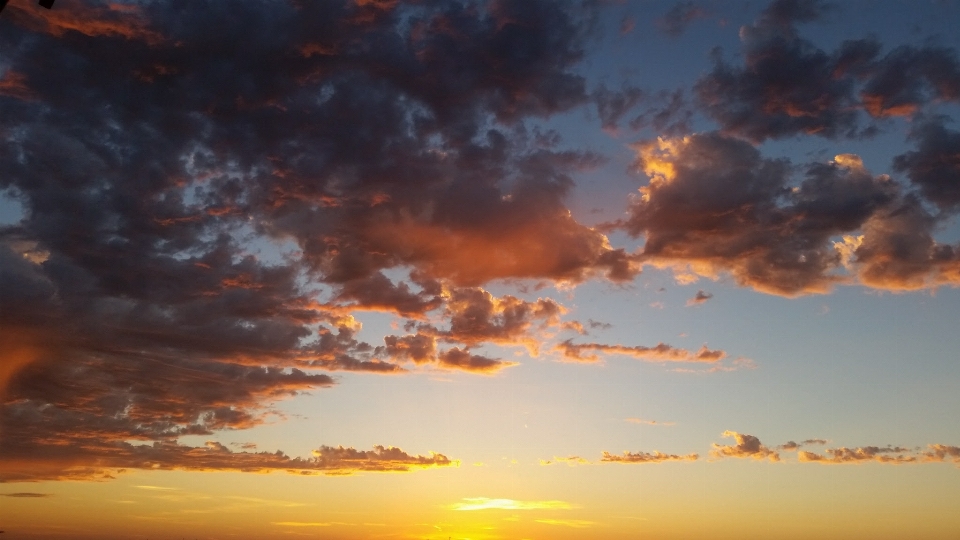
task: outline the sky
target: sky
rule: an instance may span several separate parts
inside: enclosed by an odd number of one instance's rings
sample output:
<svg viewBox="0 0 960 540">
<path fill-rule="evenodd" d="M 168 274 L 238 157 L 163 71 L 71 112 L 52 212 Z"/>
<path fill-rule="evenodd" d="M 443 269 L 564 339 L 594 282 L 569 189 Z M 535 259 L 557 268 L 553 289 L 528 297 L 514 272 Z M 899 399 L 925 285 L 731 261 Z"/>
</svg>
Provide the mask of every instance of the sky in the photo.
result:
<svg viewBox="0 0 960 540">
<path fill-rule="evenodd" d="M 11 539 L 529 539 L 956 539 L 960 531 L 960 331 L 960 2 L 951 1 L 281 0 L 59 0 L 48 10 L 29 0 L 10 0 L 0 16 L 0 530 Z"/>
</svg>

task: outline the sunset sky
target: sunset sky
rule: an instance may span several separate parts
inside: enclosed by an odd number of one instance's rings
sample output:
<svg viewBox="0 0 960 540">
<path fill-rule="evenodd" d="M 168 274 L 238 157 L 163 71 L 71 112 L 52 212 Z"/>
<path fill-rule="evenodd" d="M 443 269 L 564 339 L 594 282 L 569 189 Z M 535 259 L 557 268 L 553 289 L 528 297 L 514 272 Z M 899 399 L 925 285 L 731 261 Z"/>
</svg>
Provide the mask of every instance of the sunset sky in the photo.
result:
<svg viewBox="0 0 960 540">
<path fill-rule="evenodd" d="M 0 15 L 0 529 L 5 539 L 469 539 L 956 540 L 960 535 L 960 7 L 956 1 L 338 0 L 58 0 L 49 11 L 32 0 L 10 0 Z"/>
</svg>

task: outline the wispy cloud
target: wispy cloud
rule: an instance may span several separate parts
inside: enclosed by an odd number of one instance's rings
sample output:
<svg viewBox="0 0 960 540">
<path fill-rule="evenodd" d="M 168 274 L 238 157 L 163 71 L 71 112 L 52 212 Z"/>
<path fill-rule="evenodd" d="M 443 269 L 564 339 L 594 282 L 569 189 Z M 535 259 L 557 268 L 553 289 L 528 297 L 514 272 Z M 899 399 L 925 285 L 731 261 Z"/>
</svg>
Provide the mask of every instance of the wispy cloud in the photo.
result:
<svg viewBox="0 0 960 540">
<path fill-rule="evenodd" d="M 480 497 L 478 498 L 464 498 L 463 502 L 451 504 L 448 509 L 459 511 L 502 510 L 565 510 L 575 508 L 575 506 L 567 502 L 556 500 L 534 501 L 525 501 L 509 499 L 493 499 Z"/>
<path fill-rule="evenodd" d="M 624 419 L 625 422 L 637 424 L 656 426 L 674 426 L 676 422 L 666 422 L 636 418 L 631 417 Z"/>
<path fill-rule="evenodd" d="M 699 459 L 699 455 L 694 453 L 683 455 L 671 454 L 667 454 L 656 451 L 651 453 L 643 452 L 633 452 L 625 451 L 620 455 L 612 454 L 608 452 L 604 451 L 601 458 L 601 462 L 610 463 L 621 463 L 634 464 L 653 463 L 672 462 L 695 461 Z"/>
<path fill-rule="evenodd" d="M 597 526 L 597 522 L 585 520 L 561 519 L 536 519 L 535 522 L 544 524 L 562 526 L 577 528 L 589 528 Z"/>
</svg>

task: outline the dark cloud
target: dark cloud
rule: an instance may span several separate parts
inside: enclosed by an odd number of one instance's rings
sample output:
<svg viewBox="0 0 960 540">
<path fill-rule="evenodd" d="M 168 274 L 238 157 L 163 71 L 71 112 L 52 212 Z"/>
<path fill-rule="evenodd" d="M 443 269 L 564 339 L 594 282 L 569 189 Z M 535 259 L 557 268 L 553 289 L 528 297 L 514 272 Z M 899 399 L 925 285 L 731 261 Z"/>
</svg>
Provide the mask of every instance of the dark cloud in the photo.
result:
<svg viewBox="0 0 960 540">
<path fill-rule="evenodd" d="M 667 136 L 679 136 L 691 132 L 691 124 L 693 117 L 693 110 L 681 88 L 672 92 L 662 91 L 649 100 L 653 104 L 630 122 L 630 127 L 636 130 L 651 126 L 658 135 Z"/>
<path fill-rule="evenodd" d="M 14 493 L 6 493 L 0 494 L 0 496 L 10 497 L 17 498 L 48 498 L 54 495 L 45 493 L 23 492 L 16 492 Z"/>
<path fill-rule="evenodd" d="M 516 365 L 517 363 L 484 357 L 484 356 L 472 354 L 467 350 L 454 347 L 439 354 L 438 357 L 439 364 L 443 367 L 467 371 L 485 373 L 492 373 L 504 368 Z"/>
<path fill-rule="evenodd" d="M 917 149 L 894 157 L 893 165 L 896 170 L 906 173 L 913 185 L 919 188 L 925 199 L 931 201 L 944 211 L 954 212 L 960 208 L 960 132 L 948 130 L 940 119 L 925 122 L 915 128 L 910 137 L 917 142 Z"/>
<path fill-rule="evenodd" d="M 709 300 L 709 299 L 713 298 L 713 294 L 705 292 L 702 290 L 698 290 L 695 296 L 687 301 L 686 305 L 690 306 L 702 304 Z"/>
<path fill-rule="evenodd" d="M 960 101 L 960 63 L 954 50 L 945 48 L 901 46 L 892 50 L 871 69 L 870 77 L 860 95 L 864 108 L 874 117 L 897 116 L 910 116 L 921 110 L 926 104 L 935 101 Z"/>
<path fill-rule="evenodd" d="M 593 9 L 566 2 L 223 2 L 171 0 L 113 6 L 98 1 L 74 0 L 48 13 L 14 5 L 5 10 L 0 38 L 0 189 L 14 194 L 26 212 L 20 224 L 0 230 L 0 337 L 1 453 L 22 476 L 45 467 L 42 457 L 51 444 L 84 448 L 71 463 L 75 478 L 101 474 L 95 462 L 130 468 L 156 452 L 202 463 L 222 458 L 234 463 L 252 457 L 177 446 L 177 436 L 251 427 L 265 421 L 275 401 L 335 383 L 325 371 L 403 372 L 377 348 L 358 339 L 354 310 L 381 310 L 424 321 L 428 313 L 446 313 L 442 282 L 471 287 L 499 278 L 582 280 L 595 275 L 629 281 L 640 269 L 623 250 L 613 249 L 602 234 L 575 221 L 564 204 L 576 171 L 598 166 L 600 156 L 544 145 L 542 135 L 525 129 L 524 120 L 549 116 L 591 102 L 582 76 L 576 74 Z M 449 308 L 451 340 L 464 345 L 432 353 L 438 366 L 487 372 L 512 364 L 468 351 L 483 342 L 515 341 L 538 324 L 555 320 L 554 304 L 516 302 L 491 311 L 487 320 Z M 417 362 L 420 357 L 394 342 L 392 357 Z M 250 251 L 272 243 L 282 255 L 262 256 Z M 397 280 L 392 269 L 404 270 L 410 278 Z M 123 446 L 134 439 L 148 446 Z"/>
<path fill-rule="evenodd" d="M 610 132 L 616 132 L 620 119 L 643 100 L 645 96 L 643 91 L 634 87 L 626 87 L 618 91 L 608 89 L 602 85 L 592 92 L 592 97 L 596 105 L 602 128 Z"/>
<path fill-rule="evenodd" d="M 872 175 L 855 155 L 841 154 L 828 163 L 811 163 L 802 168 L 803 178 L 798 183 L 793 176 L 798 169 L 785 160 L 766 159 L 747 142 L 714 133 L 703 133 L 679 139 L 664 139 L 638 144 L 639 165 L 652 180 L 632 202 L 629 219 L 623 224 L 629 233 L 646 238 L 640 259 L 648 264 L 674 268 L 680 278 L 689 282 L 700 276 L 715 278 L 729 272 L 739 284 L 769 293 L 790 296 L 828 291 L 833 284 L 849 279 L 840 272 L 845 266 L 865 285 L 896 290 L 956 282 L 954 248 L 934 242 L 932 235 L 936 222 L 915 198 L 904 194 L 898 184 L 886 175 Z M 846 236 L 844 242 L 834 243 L 838 236 Z"/>
<path fill-rule="evenodd" d="M 845 42 L 835 54 L 828 54 L 797 35 L 792 23 L 815 17 L 818 12 L 813 2 L 773 2 L 753 26 L 743 26 L 740 33 L 744 51 L 744 66 L 728 65 L 717 53 L 713 70 L 696 84 L 697 97 L 705 111 L 722 126 L 723 131 L 758 141 L 804 133 L 828 137 L 853 136 L 857 133 L 858 119 L 855 81 L 849 76 L 837 76 L 857 72 L 878 53 L 879 46 L 871 42 Z"/>
<path fill-rule="evenodd" d="M 707 15 L 706 11 L 702 8 L 698 6 L 692 1 L 681 1 L 673 5 L 662 17 L 657 20 L 657 28 L 669 36 L 674 37 L 680 36 L 692 22 Z"/>
<path fill-rule="evenodd" d="M 808 439 L 798 443 L 792 440 L 776 447 L 779 450 L 792 451 L 796 451 L 803 446 L 808 445 L 825 445 L 828 441 L 821 439 Z"/>
<path fill-rule="evenodd" d="M 901 46 L 881 56 L 881 44 L 872 38 L 845 41 L 833 52 L 824 51 L 798 35 L 795 24 L 820 19 L 827 5 L 819 2 L 774 1 L 760 16 L 754 24 L 742 27 L 740 32 L 744 59 L 743 66 L 729 65 L 716 53 L 714 69 L 697 83 L 696 92 L 703 110 L 720 124 L 723 131 L 757 142 L 801 134 L 813 134 L 829 138 L 866 136 L 876 132 L 876 126 L 864 124 L 860 110 L 874 118 L 914 115 L 929 103 L 960 100 L 960 65 L 954 51 L 946 48 Z"/>
</svg>

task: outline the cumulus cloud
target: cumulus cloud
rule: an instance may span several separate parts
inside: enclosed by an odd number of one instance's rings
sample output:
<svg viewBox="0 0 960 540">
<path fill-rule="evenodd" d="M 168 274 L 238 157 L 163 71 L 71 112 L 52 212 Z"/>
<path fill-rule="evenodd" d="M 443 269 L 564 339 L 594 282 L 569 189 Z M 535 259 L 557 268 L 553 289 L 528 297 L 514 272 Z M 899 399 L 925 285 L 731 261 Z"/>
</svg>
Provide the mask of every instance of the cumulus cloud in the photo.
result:
<svg viewBox="0 0 960 540">
<path fill-rule="evenodd" d="M 652 453 L 642 452 L 633 453 L 625 450 L 621 456 L 604 451 L 600 462 L 613 463 L 626 463 L 630 464 L 647 463 L 658 463 L 672 461 L 695 461 L 699 459 L 699 455 L 695 453 L 684 455 L 666 454 L 656 451 Z"/>
<path fill-rule="evenodd" d="M 0 190 L 12 194 L 24 208 L 24 219 L 0 230 L 0 356 L 0 455 L 19 459 L 21 475 L 45 476 L 44 450 L 54 443 L 84 449 L 66 470 L 53 455 L 48 477 L 95 477 L 111 467 L 132 467 L 156 454 L 161 467 L 182 465 L 177 459 L 225 466 L 262 455 L 178 447 L 177 437 L 253 427 L 267 420 L 276 401 L 333 385 L 332 371 L 397 374 L 408 361 L 486 374 L 511 364 L 469 350 L 485 342 L 521 343 L 542 324 L 555 325 L 558 304 L 485 298 L 475 291 L 443 293 L 501 278 L 557 279 L 572 282 L 596 276 L 627 282 L 640 271 L 638 263 L 599 232 L 574 220 L 564 202 L 573 187 L 572 175 L 603 163 L 595 153 L 564 149 L 525 129 L 524 119 L 543 118 L 591 103 L 584 78 L 576 73 L 594 8 L 554 1 L 435 3 L 288 2 L 225 4 L 213 1 L 104 4 L 93 0 L 76 0 L 48 13 L 12 5 L 4 12 L 0 81 Z M 385 311 L 422 322 L 437 314 L 451 318 L 450 326 L 421 338 L 398 338 L 379 347 L 358 339 L 359 325 L 350 313 L 365 310 Z M 632 93 L 608 102 L 609 119 L 636 97 Z M 279 249 L 277 257 L 252 253 L 257 244 Z M 439 348 L 430 338 L 455 345 Z"/>
<path fill-rule="evenodd" d="M 696 91 L 702 109 L 721 125 L 723 131 L 755 141 L 804 134 L 834 138 L 870 135 L 876 128 L 864 125 L 862 111 L 870 118 L 911 115 L 921 111 L 932 101 L 960 101 L 960 65 L 954 51 L 946 48 L 901 46 L 881 55 L 881 44 L 872 38 L 846 40 L 833 52 L 824 51 L 798 34 L 796 24 L 820 19 L 830 7 L 825 2 L 800 0 L 776 0 L 767 7 L 753 24 L 742 27 L 740 31 L 743 53 L 743 66 L 729 64 L 717 53 L 713 70 L 698 81 Z"/>
<path fill-rule="evenodd" d="M 736 445 L 721 445 L 714 443 L 710 452 L 711 456 L 718 458 L 750 458 L 756 460 L 768 459 L 773 462 L 780 462 L 780 456 L 778 452 L 763 445 L 757 437 L 732 431 L 725 431 L 721 436 L 726 437 L 735 438 Z"/>
<path fill-rule="evenodd" d="M 893 164 L 895 169 L 906 173 L 913 185 L 919 188 L 925 199 L 935 203 L 941 210 L 953 212 L 960 208 L 960 142 L 960 132 L 947 129 L 941 119 L 924 122 L 913 130 L 911 137 L 917 144 L 917 149 L 895 157 Z"/>
<path fill-rule="evenodd" d="M 660 139 L 637 144 L 638 166 L 652 179 L 632 202 L 628 219 L 622 224 L 630 234 L 644 237 L 645 243 L 639 259 L 645 263 L 674 269 L 679 279 L 690 281 L 702 276 L 715 279 L 729 273 L 739 284 L 772 294 L 788 296 L 827 292 L 835 284 L 850 280 L 850 273 L 867 286 L 890 289 L 913 289 L 959 282 L 955 246 L 937 243 L 932 236 L 938 222 L 915 196 L 906 192 L 888 175 L 872 175 L 855 154 L 839 154 L 829 163 L 811 163 L 802 168 L 803 178 L 798 182 L 793 173 L 798 169 L 785 160 L 766 159 L 749 143 L 717 133 L 701 133 L 678 139 Z M 847 237 L 840 243 L 833 240 L 839 236 Z"/>
</svg>

